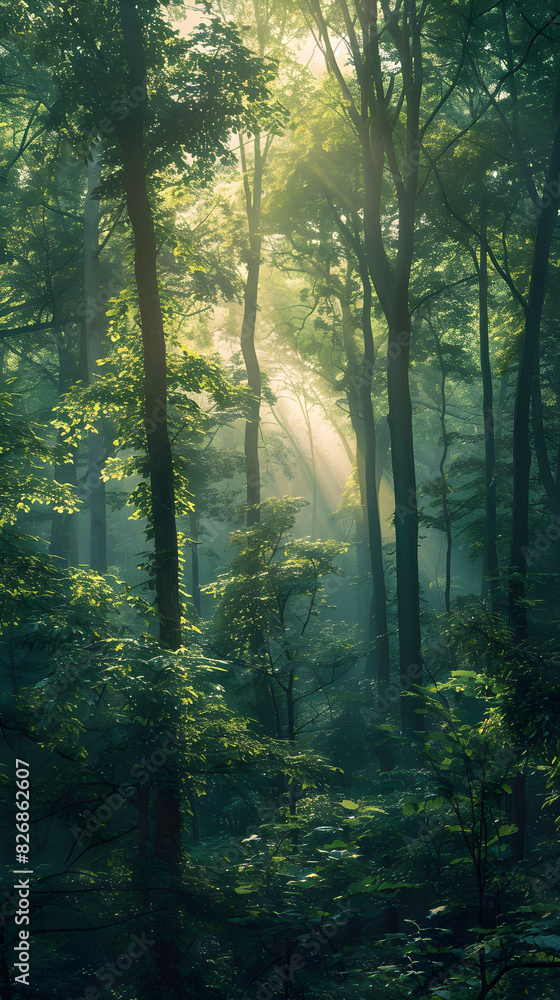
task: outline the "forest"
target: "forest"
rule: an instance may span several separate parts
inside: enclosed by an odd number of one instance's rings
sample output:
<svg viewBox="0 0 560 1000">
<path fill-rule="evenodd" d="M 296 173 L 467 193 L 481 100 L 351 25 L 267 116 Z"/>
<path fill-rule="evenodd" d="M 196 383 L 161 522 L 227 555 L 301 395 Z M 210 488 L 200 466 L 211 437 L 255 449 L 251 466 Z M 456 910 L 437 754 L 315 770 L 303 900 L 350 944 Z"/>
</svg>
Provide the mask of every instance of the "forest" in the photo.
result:
<svg viewBox="0 0 560 1000">
<path fill-rule="evenodd" d="M 5 0 L 0 6 L 0 841 L 0 1000 L 485 1000 L 560 999 L 560 225 L 560 6 L 540 0 Z"/>
</svg>

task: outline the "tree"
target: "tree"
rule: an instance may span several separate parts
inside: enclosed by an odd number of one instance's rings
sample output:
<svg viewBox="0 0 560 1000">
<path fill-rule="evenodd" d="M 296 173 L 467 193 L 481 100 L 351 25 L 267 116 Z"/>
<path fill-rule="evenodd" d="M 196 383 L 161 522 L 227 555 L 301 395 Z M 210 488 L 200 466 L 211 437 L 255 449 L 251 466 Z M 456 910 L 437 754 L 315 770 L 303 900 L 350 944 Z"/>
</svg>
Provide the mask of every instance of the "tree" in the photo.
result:
<svg viewBox="0 0 560 1000">
<path fill-rule="evenodd" d="M 84 277 L 85 331 L 88 381 L 95 377 L 97 363 L 101 357 L 101 344 L 104 322 L 104 317 L 98 301 L 100 288 L 99 269 L 99 218 L 100 214 L 99 201 L 93 197 L 101 181 L 101 173 L 98 150 L 94 149 L 87 164 L 88 178 L 88 188 L 84 211 Z M 101 575 L 107 571 L 107 546 L 105 486 L 101 474 L 104 455 L 103 433 L 100 427 L 90 433 L 88 480 L 90 498 L 90 567 Z"/>
<path fill-rule="evenodd" d="M 372 647 L 367 660 L 367 674 L 384 687 L 390 682 L 389 646 L 386 607 L 387 603 L 378 495 L 386 452 L 377 460 L 375 417 L 372 402 L 372 382 L 375 358 L 370 281 L 362 238 L 355 189 L 359 181 L 359 171 L 348 171 L 348 162 L 355 158 L 356 148 L 340 130 L 338 117 L 325 109 L 324 102 L 330 95 L 327 87 L 308 101 L 298 121 L 295 143 L 299 154 L 295 162 L 291 148 L 284 152 L 288 174 L 282 178 L 267 223 L 286 233 L 289 244 L 285 263 L 276 251 L 282 267 L 307 273 L 314 309 L 320 313 L 326 299 L 328 311 L 333 312 L 332 302 L 338 302 L 340 316 L 334 334 L 345 370 L 344 383 L 350 417 L 356 438 L 356 462 L 362 505 L 357 526 L 361 544 L 368 549 L 373 589 L 369 612 L 369 637 Z M 338 381 L 339 373 L 333 367 L 331 345 L 327 342 L 316 347 L 324 369 Z M 328 154 L 321 147 L 321 140 L 328 135 Z M 358 349 L 355 339 L 357 328 L 364 346 Z M 331 323 L 324 330 L 325 340 L 331 333 Z"/>
<path fill-rule="evenodd" d="M 135 240 L 135 271 L 142 327 L 145 387 L 145 413 L 155 551 L 155 585 L 159 612 L 161 617 L 160 638 L 162 645 L 174 649 L 181 645 L 181 611 L 179 599 L 179 570 L 173 477 L 173 463 L 167 423 L 167 381 L 165 341 L 157 275 L 155 231 L 148 195 L 144 143 L 144 120 L 147 103 L 141 102 L 127 117 L 118 138 L 123 164 L 123 172 L 127 209 Z M 141 20 L 133 0 L 120 0 L 120 12 L 124 43 L 129 71 L 130 89 L 145 87 L 146 73 Z"/>
<path fill-rule="evenodd" d="M 401 676 L 407 677 L 412 667 L 421 666 L 421 642 L 418 573 L 418 525 L 411 408 L 408 374 L 411 325 L 410 319 L 409 287 L 414 245 L 415 211 L 421 144 L 420 113 L 422 90 L 422 32 L 425 25 L 425 8 L 419 14 L 414 3 L 383 7 L 384 26 L 379 25 L 377 4 L 357 3 L 355 20 L 344 0 L 331 6 L 326 16 L 320 0 L 311 0 L 303 5 L 317 34 L 328 70 L 338 83 L 346 114 L 360 144 L 363 175 L 363 239 L 368 270 L 388 326 L 389 349 L 395 348 L 395 356 L 388 355 L 387 379 L 396 511 L 403 513 L 396 521 L 397 598 L 399 621 L 399 657 Z M 398 204 L 398 241 L 393 266 L 390 261 L 391 247 L 382 230 L 381 203 L 385 160 L 389 169 Z M 385 33 L 390 38 L 403 89 L 395 107 L 399 110 L 392 120 L 389 110 L 393 98 L 394 76 L 384 84 L 380 40 Z M 355 81 L 349 81 L 339 64 L 332 41 L 333 32 L 344 38 L 354 69 Z M 412 700 L 406 699 L 402 707 L 404 728 L 411 734 L 422 729 L 421 717 L 415 713 Z M 396 140 L 397 116 L 404 107 L 405 131 L 403 164 L 399 164 Z M 434 115 L 426 117 L 426 129 Z"/>
</svg>

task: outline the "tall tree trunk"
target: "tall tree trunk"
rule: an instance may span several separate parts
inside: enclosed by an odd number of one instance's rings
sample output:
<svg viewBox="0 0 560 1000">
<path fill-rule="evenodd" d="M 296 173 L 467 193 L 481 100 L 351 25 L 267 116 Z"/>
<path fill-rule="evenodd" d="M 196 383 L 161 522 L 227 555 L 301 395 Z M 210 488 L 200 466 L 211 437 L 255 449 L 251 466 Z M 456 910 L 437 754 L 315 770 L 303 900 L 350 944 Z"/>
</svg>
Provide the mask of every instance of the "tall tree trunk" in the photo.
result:
<svg viewBox="0 0 560 1000">
<path fill-rule="evenodd" d="M 492 611 L 497 611 L 499 592 L 497 546 L 496 485 L 496 462 L 492 375 L 489 351 L 488 280 L 487 241 L 487 210 L 484 204 L 481 209 L 481 238 L 479 272 L 479 325 L 480 357 L 483 392 L 483 414 L 485 461 L 485 538 L 483 566 L 482 600 L 489 598 Z"/>
<path fill-rule="evenodd" d="M 261 256 L 260 212 L 261 208 L 263 175 L 268 144 L 266 140 L 264 155 L 261 149 L 261 134 L 256 130 L 253 141 L 254 162 L 252 188 L 250 183 L 243 135 L 239 134 L 241 162 L 249 237 L 249 252 L 244 299 L 244 310 L 241 337 L 241 347 L 246 370 L 248 384 L 254 397 L 252 417 L 246 421 L 244 447 L 247 490 L 247 528 L 260 522 L 261 481 L 258 444 L 260 425 L 261 379 L 260 367 L 255 347 L 255 336 Z M 276 724 L 273 701 L 268 678 L 262 670 L 254 669 L 253 674 L 253 684 L 257 716 L 266 733 L 274 735 Z M 258 663 L 263 661 L 264 635 L 259 630 L 254 636 L 250 646 L 251 655 Z"/>
<path fill-rule="evenodd" d="M 389 328 L 389 343 L 398 343 L 398 335 L 403 341 L 401 352 L 397 357 L 389 356 L 387 374 L 392 464 L 394 485 L 397 583 L 397 604 L 399 628 L 399 662 L 401 679 L 413 677 L 413 683 L 421 684 L 421 649 L 420 598 L 418 568 L 418 514 L 412 426 L 412 410 L 408 380 L 409 346 L 411 327 L 406 299 L 395 311 L 395 320 Z M 401 701 L 401 717 L 403 729 L 408 735 L 423 732 L 423 716 L 415 713 L 416 706 L 413 699 L 403 697 Z"/>
<path fill-rule="evenodd" d="M 446 375 L 439 336 L 428 316 L 427 321 L 432 333 L 436 346 L 436 351 L 441 374 L 441 402 L 440 423 L 443 441 L 443 448 L 439 468 L 442 498 L 442 510 L 444 529 L 446 537 L 446 565 L 444 599 L 445 612 L 449 613 L 450 609 L 451 571 L 452 541 L 451 522 L 448 501 L 448 489 L 446 479 L 445 466 L 448 450 L 446 423 L 446 393 L 445 389 Z"/>
<path fill-rule="evenodd" d="M 538 218 L 530 286 L 519 365 L 514 412 L 513 455 L 513 474 L 514 482 L 510 566 L 512 573 L 509 583 L 510 624 L 513 628 L 517 644 L 523 642 L 528 638 L 527 611 L 525 601 L 525 583 L 527 571 L 528 528 L 529 512 L 529 483 L 531 459 L 529 428 L 531 397 L 534 387 L 534 380 L 539 378 L 540 346 L 540 331 L 546 291 L 550 251 L 558 214 L 559 198 L 550 192 L 560 192 L 560 118 L 557 123 L 543 196 L 541 212 Z M 525 793 L 525 773 L 515 775 L 513 790 L 514 821 L 519 829 L 513 840 L 514 859 L 523 859 L 526 810 Z M 542 427 L 539 384 L 537 388 L 537 404 L 534 413 L 538 439 Z M 538 442 L 542 470 L 548 467 L 548 456 L 543 453 L 543 440 Z"/>
<path fill-rule="evenodd" d="M 397 20 L 387 26 L 399 51 L 406 97 L 406 177 L 401 173 L 391 135 L 370 122 L 367 129 L 359 125 L 364 175 L 364 243 L 368 267 L 378 299 L 388 324 L 387 381 L 395 503 L 397 606 L 399 630 L 399 660 L 401 683 L 407 691 L 412 683 L 422 685 L 422 658 L 418 564 L 418 513 L 412 425 L 412 409 L 409 384 L 409 360 L 411 329 L 409 302 L 410 274 L 414 251 L 415 207 L 420 149 L 418 134 L 422 72 L 419 28 L 414 4 L 405 5 L 408 9 L 401 28 Z M 399 206 L 398 242 L 394 272 L 388 260 L 381 216 L 381 202 L 385 156 L 393 175 Z M 401 697 L 401 723 L 405 735 L 412 736 L 424 732 L 424 716 L 416 714 L 414 698 Z M 372 62 L 372 72 L 381 75 L 376 8 L 373 4 L 368 49 Z M 371 103 L 368 88 L 374 84 L 366 74 L 362 74 L 362 105 Z"/>
<path fill-rule="evenodd" d="M 530 404 L 534 376 L 538 372 L 540 345 L 540 330 L 546 290 L 550 250 L 558 213 L 558 196 L 552 196 L 550 192 L 560 190 L 560 119 L 556 128 L 544 191 L 542 207 L 538 219 L 528 302 L 519 364 L 514 412 L 513 453 L 513 516 L 510 555 L 510 566 L 512 573 L 509 584 L 510 623 L 514 629 L 516 641 L 521 642 L 527 638 L 527 614 L 525 602 L 525 582 L 527 570 L 529 499 L 529 484 L 531 453 L 529 430 Z"/>
<path fill-rule="evenodd" d="M 387 418 L 382 419 L 381 424 L 377 423 L 376 446 L 376 482 L 378 498 L 378 505 L 380 502 L 380 495 L 381 485 L 390 445 L 390 430 Z"/>
<path fill-rule="evenodd" d="M 540 377 L 538 366 L 533 381 L 532 404 L 532 422 L 534 443 L 540 478 L 548 500 L 551 512 L 557 520 L 560 516 L 560 491 L 558 481 L 558 464 L 555 475 L 553 475 L 549 459 L 543 419 Z"/>
<path fill-rule="evenodd" d="M 255 333 L 258 302 L 258 290 L 261 260 L 261 236 L 259 230 L 263 171 L 264 165 L 261 153 L 261 141 L 258 131 L 253 140 L 254 156 L 253 183 L 252 190 L 249 181 L 243 137 L 240 133 L 240 147 L 249 234 L 249 257 L 247 265 L 247 276 L 244 295 L 244 310 L 241 337 L 241 347 L 247 374 L 247 381 L 255 399 L 251 419 L 246 421 L 244 446 L 247 487 L 247 527 L 259 522 L 260 486 L 260 470 L 258 448 L 260 418 L 261 378 L 259 363 L 255 348 Z"/>
<path fill-rule="evenodd" d="M 401 684 L 407 690 L 414 684 L 422 684 L 422 661 L 418 567 L 418 523 L 412 425 L 412 410 L 408 378 L 411 323 L 409 308 L 409 285 L 414 250 L 415 212 L 421 145 L 419 123 L 423 76 L 420 22 L 416 3 L 410 0 L 396 6 L 391 17 L 386 18 L 385 29 L 394 42 L 399 57 L 405 112 L 401 104 L 396 117 L 404 116 L 406 123 L 406 148 L 400 165 L 388 109 L 391 99 L 393 79 L 385 92 L 383 64 L 378 27 L 378 3 L 356 5 L 363 43 L 361 50 L 357 23 L 346 4 L 339 7 L 354 61 L 359 97 L 350 88 L 332 43 L 332 37 L 319 0 L 308 0 L 308 9 L 317 27 L 328 70 L 337 81 L 361 147 L 363 175 L 363 245 L 371 280 L 388 325 L 388 375 L 389 417 L 396 511 L 397 604 L 399 628 L 399 653 Z M 396 261 L 393 269 L 388 255 L 390 244 L 385 232 L 381 205 L 386 165 L 394 182 L 399 214 Z M 401 697 L 401 725 L 408 737 L 424 732 L 423 716 L 416 713 L 413 698 Z"/>
<path fill-rule="evenodd" d="M 101 170 L 96 147 L 92 151 L 92 159 L 88 161 L 88 193 L 84 208 L 84 283 L 85 305 L 85 331 L 87 380 L 90 384 L 97 371 L 97 363 L 101 357 L 101 345 L 105 316 L 99 305 L 99 228 L 100 210 L 99 201 L 92 198 L 92 194 L 101 182 Z M 89 458 L 88 481 L 90 509 L 90 567 L 101 575 L 107 571 L 107 529 L 105 484 L 101 476 L 104 457 L 104 446 L 101 420 L 96 433 L 89 432 Z"/>
<path fill-rule="evenodd" d="M 148 102 L 142 101 L 129 115 L 121 127 L 118 137 L 122 158 L 127 208 L 135 243 L 135 269 L 142 333 L 144 372 L 145 418 L 155 549 L 155 588 L 160 621 L 160 640 L 163 646 L 176 650 L 181 644 L 181 611 L 179 599 L 179 569 L 172 455 L 167 422 L 166 350 L 157 276 L 156 245 L 153 218 L 147 190 L 143 134 L 143 118 Z M 146 79 L 141 22 L 134 0 L 120 0 L 121 21 L 129 70 L 131 88 L 140 87 Z"/>
<path fill-rule="evenodd" d="M 507 371 L 505 376 L 500 379 L 500 385 L 498 398 L 495 433 L 494 436 L 496 456 L 496 463 L 499 464 L 503 434 L 504 414 L 509 384 L 509 375 Z"/>
<path fill-rule="evenodd" d="M 172 455 L 167 422 L 166 349 L 157 277 L 156 244 L 152 212 L 148 196 L 144 152 L 144 132 L 143 121 L 147 102 L 143 101 L 130 112 L 118 135 L 122 159 L 127 208 L 135 243 L 135 270 L 143 344 L 145 421 L 155 550 L 155 581 L 157 605 L 160 618 L 160 643 L 173 651 L 181 645 L 181 611 L 179 599 L 179 568 Z M 167 866 L 172 887 L 180 880 L 180 788 L 177 775 L 163 773 L 157 782 L 155 813 L 155 853 Z M 179 962 L 181 926 L 180 905 L 177 890 L 171 890 L 171 907 L 157 919 L 156 940 L 156 964 L 162 983 L 177 997 L 181 989 Z M 141 20 L 134 0 L 119 0 L 121 22 L 129 71 L 131 88 L 143 86 L 146 75 Z"/>
<path fill-rule="evenodd" d="M 157 779 L 156 792 L 155 823 L 155 856 L 165 863 L 170 877 L 170 886 L 166 893 L 171 899 L 171 907 L 162 921 L 163 933 L 156 936 L 156 964 L 161 981 L 174 997 L 184 997 L 184 986 L 181 981 L 179 965 L 180 961 L 180 935 L 181 929 L 180 912 L 181 908 L 179 890 L 181 879 L 181 817 L 177 775 L 169 776 L 164 774 Z"/>
<path fill-rule="evenodd" d="M 370 603 L 366 586 L 366 578 L 370 570 L 368 530 L 366 512 L 367 506 L 366 497 L 365 460 L 366 445 L 363 420 L 359 408 L 359 400 L 358 389 L 360 379 L 358 375 L 353 375 L 352 370 L 356 371 L 349 359 L 347 369 L 348 377 L 346 391 L 350 417 L 356 440 L 356 468 L 358 481 L 360 504 L 356 514 L 356 531 L 357 539 L 356 546 L 357 572 L 362 581 L 359 585 L 359 609 L 358 613 L 359 625 L 365 636 L 369 635 Z"/>
<path fill-rule="evenodd" d="M 377 643 L 369 655 L 366 665 L 366 674 L 376 679 L 379 688 L 384 690 L 390 684 L 390 668 L 385 579 L 383 563 L 383 551 L 376 472 L 376 436 L 374 415 L 371 394 L 374 359 L 374 345 L 371 321 L 371 286 L 365 260 L 361 269 L 363 296 L 362 325 L 364 351 L 360 397 L 365 443 L 365 469 L 366 507 L 372 580 L 372 596 L 370 618 L 370 641 Z"/>
<path fill-rule="evenodd" d="M 358 546 L 358 568 L 365 567 L 366 560 L 362 554 L 363 550 L 367 551 L 372 579 L 372 593 L 368 616 L 368 630 L 370 643 L 382 637 L 368 657 L 366 664 L 366 676 L 373 678 L 384 688 L 390 683 L 390 670 L 382 538 L 379 511 L 379 475 L 375 423 L 371 397 L 371 390 L 374 359 L 374 345 L 371 324 L 371 289 L 365 260 L 362 267 L 363 296 L 362 331 L 364 350 L 361 365 L 358 359 L 353 336 L 354 324 L 348 303 L 341 300 L 343 337 L 347 362 L 347 395 L 351 420 L 356 437 L 356 460 L 361 503 L 361 515 L 357 522 Z"/>
<path fill-rule="evenodd" d="M 198 533 L 198 527 L 196 511 L 189 511 L 189 520 L 191 540 L 191 577 L 192 581 L 191 585 L 193 606 L 199 615 L 201 614 L 201 597 L 199 576 Z"/>
</svg>

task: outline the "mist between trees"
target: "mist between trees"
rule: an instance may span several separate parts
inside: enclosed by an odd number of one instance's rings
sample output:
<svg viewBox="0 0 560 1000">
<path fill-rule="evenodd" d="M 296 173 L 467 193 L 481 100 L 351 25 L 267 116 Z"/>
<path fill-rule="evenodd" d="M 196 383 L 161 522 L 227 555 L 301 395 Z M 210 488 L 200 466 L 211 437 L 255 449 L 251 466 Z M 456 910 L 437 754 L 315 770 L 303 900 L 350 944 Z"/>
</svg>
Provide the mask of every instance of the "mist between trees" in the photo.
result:
<svg viewBox="0 0 560 1000">
<path fill-rule="evenodd" d="M 0 1000 L 18 997 L 17 948 L 29 955 L 30 997 L 94 1000 L 111 992 L 125 1000 L 360 1000 L 409 996 L 465 1000 L 556 997 L 559 990 L 558 846 L 560 669 L 558 635 L 560 487 L 558 226 L 560 151 L 557 77 L 560 11 L 541 0 L 431 4 L 417 0 L 197 0 L 191 7 L 132 0 L 35 5 L 16 0 L 0 10 L 0 270 L 0 704 L 4 882 L 0 890 Z M 29 938 L 20 938 L 14 884 L 29 856 Z M 30 814 L 17 809 L 16 759 L 30 768 Z"/>
</svg>

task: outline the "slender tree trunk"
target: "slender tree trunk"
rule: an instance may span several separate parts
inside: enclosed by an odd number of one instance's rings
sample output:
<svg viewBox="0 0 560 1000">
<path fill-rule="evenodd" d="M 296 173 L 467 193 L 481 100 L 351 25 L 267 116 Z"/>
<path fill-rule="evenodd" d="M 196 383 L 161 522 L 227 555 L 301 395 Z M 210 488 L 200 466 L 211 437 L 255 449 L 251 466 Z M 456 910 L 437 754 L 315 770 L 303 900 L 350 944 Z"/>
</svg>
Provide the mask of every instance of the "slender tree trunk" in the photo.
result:
<svg viewBox="0 0 560 1000">
<path fill-rule="evenodd" d="M 483 392 L 483 415 L 485 458 L 485 539 L 483 565 L 482 599 L 486 601 L 489 596 L 492 611 L 497 611 L 499 592 L 497 546 L 496 485 L 496 465 L 492 375 L 489 350 L 488 281 L 486 205 L 481 207 L 481 239 L 479 273 L 479 326 L 480 356 Z"/>
<path fill-rule="evenodd" d="M 439 337 L 429 317 L 428 323 L 434 338 L 441 375 L 441 402 L 440 423 L 443 441 L 443 448 L 439 468 L 442 497 L 442 511 L 444 527 L 446 538 L 446 566 L 444 600 L 445 611 L 449 614 L 450 608 L 451 571 L 452 541 L 451 522 L 448 504 L 448 489 L 446 479 L 445 466 L 448 450 L 446 423 L 446 394 L 445 389 L 446 375 Z"/>
<path fill-rule="evenodd" d="M 261 150 L 260 134 L 256 133 L 253 144 L 254 152 L 253 186 L 249 182 L 243 137 L 240 134 L 241 163 L 243 174 L 249 235 L 249 257 L 247 267 L 247 276 L 244 295 L 244 311 L 241 336 L 241 347 L 247 374 L 247 381 L 255 399 L 251 420 L 246 421 L 244 446 L 247 487 L 247 527 L 259 522 L 260 486 L 260 469 L 258 447 L 260 418 L 261 378 L 259 363 L 255 348 L 255 333 L 258 304 L 258 290 L 261 260 L 261 236 L 259 230 L 263 172 L 264 166 Z"/>
<path fill-rule="evenodd" d="M 510 565 L 512 573 L 509 584 L 510 623 L 514 629 L 517 642 L 527 639 L 527 614 L 525 602 L 525 583 L 527 568 L 529 501 L 529 482 L 531 459 L 529 428 L 531 396 L 534 376 L 538 371 L 540 347 L 540 328 L 546 292 L 550 250 L 558 212 L 558 197 L 549 193 L 560 188 L 560 120 L 556 128 L 544 192 L 542 208 L 538 219 L 528 302 L 519 364 L 514 413 L 513 460 L 513 517 L 510 554 Z"/>
<path fill-rule="evenodd" d="M 176 650 L 181 644 L 181 611 L 179 599 L 179 570 L 172 456 L 167 421 L 166 349 L 157 277 L 156 244 L 153 220 L 147 189 L 143 134 L 143 119 L 147 102 L 143 100 L 136 110 L 131 110 L 118 135 L 122 159 L 127 208 L 135 243 L 135 271 L 142 331 L 144 371 L 145 418 L 155 549 L 155 588 L 160 621 L 160 640 L 163 646 Z M 134 0 L 120 0 L 121 20 L 132 87 L 141 85 L 146 81 L 141 22 Z"/>
<path fill-rule="evenodd" d="M 504 414 L 507 397 L 509 378 L 507 371 L 506 375 L 500 379 L 500 385 L 498 399 L 495 435 L 494 435 L 496 455 L 496 463 L 499 463 L 503 434 Z"/>
<path fill-rule="evenodd" d="M 560 518 L 560 490 L 558 486 L 558 476 L 554 476 L 551 468 L 544 428 L 540 379 L 540 374 L 537 367 L 533 381 L 532 404 L 532 418 L 533 436 L 540 478 L 548 500 L 551 512 L 555 518 Z"/>
<path fill-rule="evenodd" d="M 184 997 L 179 971 L 180 955 L 180 902 L 178 889 L 181 879 L 181 818 L 177 776 L 169 777 L 164 774 L 157 780 L 155 819 L 155 856 L 166 864 L 170 877 L 170 888 L 166 894 L 171 895 L 172 903 L 170 914 L 162 921 L 164 932 L 156 937 L 156 963 L 161 980 L 173 996 Z"/>
<path fill-rule="evenodd" d="M 398 343 L 399 335 L 403 342 L 400 354 L 395 357 L 389 355 L 387 373 L 392 462 L 394 486 L 397 582 L 397 604 L 399 628 L 399 658 L 400 674 L 403 679 L 413 677 L 413 683 L 421 685 L 421 648 L 420 599 L 418 565 L 418 514 L 412 426 L 412 410 L 408 379 L 410 334 L 411 328 L 407 300 L 395 309 L 394 325 L 389 327 L 389 343 Z M 413 699 L 403 697 L 401 701 L 401 715 L 403 730 L 409 735 L 423 731 L 423 716 L 415 714 L 416 705 Z"/>
<path fill-rule="evenodd" d="M 199 615 L 201 614 L 201 597 L 199 577 L 198 530 L 196 511 L 189 511 L 189 520 L 191 540 L 191 572 L 192 582 L 191 586 L 193 606 Z"/>
<path fill-rule="evenodd" d="M 261 373 L 255 346 L 255 336 L 261 256 L 260 218 L 263 174 L 266 156 L 262 154 L 260 133 L 256 131 L 253 142 L 254 159 L 252 188 L 250 183 L 243 136 L 239 134 L 241 162 L 249 236 L 249 254 L 244 299 L 244 310 L 241 337 L 241 347 L 246 370 L 248 384 L 254 397 L 252 418 L 246 421 L 244 447 L 247 490 L 247 528 L 260 522 L 261 483 L 260 478 L 259 445 L 261 389 Z M 275 714 L 268 678 L 261 670 L 253 670 L 253 684 L 257 716 L 266 733 L 273 735 L 275 730 Z M 264 636 L 260 630 L 255 635 L 250 646 L 251 655 L 258 661 L 262 661 Z"/>
<path fill-rule="evenodd" d="M 99 304 L 99 226 L 100 210 L 99 201 L 90 197 L 101 181 L 101 170 L 96 147 L 92 151 L 92 159 L 88 161 L 88 192 L 84 210 L 84 263 L 85 331 L 87 380 L 90 384 L 96 374 L 98 361 L 101 357 L 101 345 L 105 316 Z M 102 425 L 100 420 L 97 433 L 89 432 L 89 458 L 88 481 L 90 508 L 90 567 L 101 575 L 107 571 L 107 529 L 105 484 L 100 474 L 104 459 L 104 446 Z"/>
<path fill-rule="evenodd" d="M 138 846 L 139 858 L 141 862 L 145 862 L 148 856 L 149 809 L 150 785 L 146 787 L 139 784 L 136 787 L 138 798 Z"/>
<path fill-rule="evenodd" d="M 374 415 L 371 395 L 372 377 L 374 362 L 374 345 L 371 322 L 371 285 L 365 261 L 361 272 L 363 292 L 362 328 L 364 344 L 364 350 L 360 398 L 364 426 L 366 506 L 373 591 L 370 616 L 370 640 L 376 643 L 366 662 L 366 672 L 368 676 L 375 678 L 380 689 L 384 689 L 390 684 L 390 669 L 385 580 L 383 562 L 383 551 L 376 474 L 376 436 Z"/>
<path fill-rule="evenodd" d="M 365 451 L 366 447 L 363 420 L 356 406 L 357 417 L 353 417 L 353 406 L 350 402 L 350 390 L 346 395 L 349 401 L 351 418 L 356 438 L 356 464 L 360 498 L 360 505 L 356 515 L 356 532 L 357 538 L 356 549 L 357 567 L 358 575 L 362 580 L 359 586 L 360 599 L 359 608 L 359 623 L 364 633 L 364 638 L 369 635 L 369 630 L 371 608 L 366 585 L 367 576 L 371 571 L 371 564 L 369 556 L 369 541 L 368 536 L 365 467 Z M 352 390 L 355 396 L 357 401 L 357 390 Z"/>
<path fill-rule="evenodd" d="M 371 389 L 374 360 L 374 345 L 371 324 L 371 290 L 365 260 L 362 269 L 363 296 L 362 333 L 364 344 L 364 355 L 360 366 L 353 338 L 354 326 L 348 304 L 342 301 L 343 337 L 348 364 L 347 392 L 351 420 L 356 437 L 356 459 L 361 502 L 361 517 L 357 525 L 358 545 L 369 552 L 369 566 L 372 576 L 372 594 L 368 616 L 369 628 L 369 641 L 377 643 L 375 649 L 369 654 L 366 664 L 366 676 L 376 679 L 379 685 L 385 687 L 390 683 L 390 671 L 385 584 L 381 527 L 379 514 L 377 454 L 375 424 L 371 395 Z"/>
<path fill-rule="evenodd" d="M 422 661 L 418 567 L 418 524 L 412 426 L 412 411 L 408 378 L 411 323 L 409 308 L 409 283 L 414 250 L 415 208 L 421 147 L 419 132 L 420 103 L 423 80 L 421 30 L 416 3 L 409 0 L 397 5 L 385 26 L 398 51 L 405 103 L 406 137 L 405 163 L 400 166 L 394 136 L 387 112 L 392 90 L 385 92 L 380 37 L 377 26 L 378 4 L 357 5 L 364 46 L 359 50 L 359 30 L 346 5 L 341 5 L 339 10 L 350 38 L 359 92 L 358 99 L 348 85 L 333 46 L 330 31 L 319 0 L 309 0 L 309 10 L 317 26 L 328 70 L 337 80 L 361 146 L 363 173 L 363 243 L 369 272 L 378 299 L 387 321 L 389 334 L 387 379 L 396 513 L 397 604 L 399 628 L 399 652 L 401 683 L 406 690 L 422 681 Z M 399 213 L 396 262 L 393 270 L 388 255 L 388 243 L 382 216 L 382 197 L 385 165 L 389 168 L 394 183 Z M 408 737 L 424 732 L 423 716 L 416 714 L 414 699 L 404 696 L 401 700 L 402 727 Z"/>
<path fill-rule="evenodd" d="M 312 488 L 311 513 L 311 541 L 317 541 L 317 513 L 318 491 L 317 473 L 315 455 L 315 450 L 313 436 L 313 431 L 306 399 L 298 394 L 297 399 L 306 425 L 310 449 L 310 463 L 312 478 L 311 486 Z"/>
<path fill-rule="evenodd" d="M 409 384 L 409 358 L 411 331 L 409 304 L 410 273 L 414 251 L 415 209 L 419 155 L 418 126 L 420 97 L 422 86 L 420 42 L 414 5 L 409 5 L 412 45 L 406 28 L 394 27 L 395 38 L 399 46 L 405 87 L 407 91 L 407 153 L 408 177 L 406 183 L 401 176 L 391 138 L 374 127 L 361 131 L 362 159 L 364 174 L 364 246 L 371 279 L 388 324 L 387 381 L 395 503 L 397 606 L 399 629 L 399 661 L 401 681 L 407 691 L 411 684 L 422 685 L 422 658 L 418 564 L 418 518 L 412 423 L 412 409 Z M 387 257 L 381 218 L 381 203 L 385 155 L 394 174 L 399 206 L 398 248 L 394 273 Z M 424 716 L 416 714 L 414 698 L 401 697 L 401 725 L 407 736 L 424 732 Z M 379 70 L 379 55 L 375 8 L 372 12 L 370 48 Z M 362 90 L 362 101 L 369 102 L 368 92 Z"/>
<path fill-rule="evenodd" d="M 155 582 L 157 603 L 160 619 L 160 643 L 173 651 L 181 645 L 181 611 L 179 599 L 179 569 L 172 455 L 167 423 L 166 347 L 157 277 L 156 244 L 152 212 L 148 196 L 144 149 L 143 119 L 147 102 L 143 100 L 129 115 L 121 127 L 118 138 L 122 159 L 127 208 L 135 242 L 135 271 L 143 343 L 145 423 L 155 549 Z M 179 782 L 176 774 L 160 773 L 157 783 L 155 811 L 155 854 L 167 865 L 172 887 L 180 881 L 180 813 Z M 157 919 L 156 942 L 156 964 L 161 981 L 177 997 L 182 989 L 179 967 L 181 920 L 179 898 L 176 889 L 171 889 L 171 908 Z M 134 0 L 119 0 L 120 14 L 131 87 L 142 87 L 146 76 L 141 20 Z"/>
<path fill-rule="evenodd" d="M 380 425 L 377 425 L 376 444 L 376 483 L 378 499 L 378 505 L 380 502 L 380 494 L 381 486 L 390 445 L 390 430 L 387 418 L 383 418 Z"/>
</svg>

